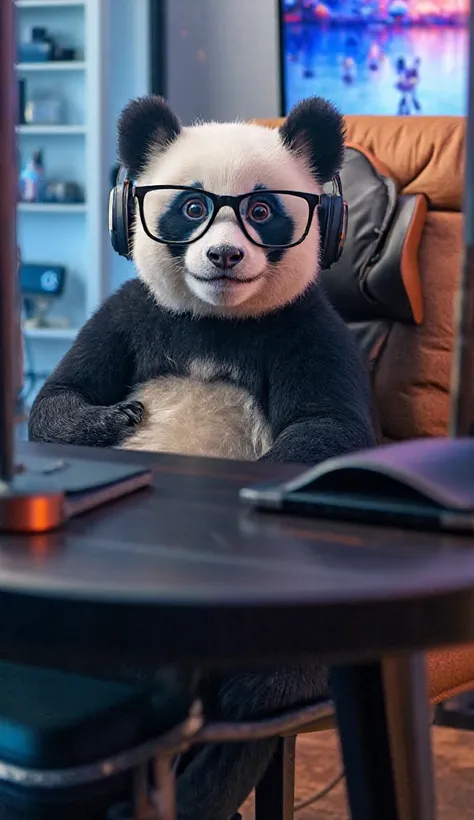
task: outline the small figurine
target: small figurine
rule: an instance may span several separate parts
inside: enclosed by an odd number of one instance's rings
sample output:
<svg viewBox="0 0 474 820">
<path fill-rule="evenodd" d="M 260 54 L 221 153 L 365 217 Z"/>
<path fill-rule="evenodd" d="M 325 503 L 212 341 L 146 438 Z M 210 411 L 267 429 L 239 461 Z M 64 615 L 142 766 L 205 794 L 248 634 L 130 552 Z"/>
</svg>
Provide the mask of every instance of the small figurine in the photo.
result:
<svg viewBox="0 0 474 820">
<path fill-rule="evenodd" d="M 355 61 L 351 56 L 344 58 L 342 65 L 342 77 L 343 81 L 347 84 L 352 84 L 356 76 L 356 66 Z"/>
<path fill-rule="evenodd" d="M 422 108 L 417 96 L 417 89 L 420 79 L 419 72 L 419 68 L 421 61 L 420 57 L 415 58 L 413 65 L 408 67 L 404 58 L 400 57 L 396 62 L 395 68 L 398 78 L 395 87 L 401 94 L 397 111 L 398 115 L 411 115 L 411 105 L 415 111 L 419 112 Z"/>
</svg>

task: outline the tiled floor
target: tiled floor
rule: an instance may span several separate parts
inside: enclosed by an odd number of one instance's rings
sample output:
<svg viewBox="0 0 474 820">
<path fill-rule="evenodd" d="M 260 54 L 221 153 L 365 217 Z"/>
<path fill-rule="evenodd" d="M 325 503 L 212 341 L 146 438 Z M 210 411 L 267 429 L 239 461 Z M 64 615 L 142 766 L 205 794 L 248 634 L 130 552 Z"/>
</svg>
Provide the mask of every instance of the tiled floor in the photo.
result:
<svg viewBox="0 0 474 820">
<path fill-rule="evenodd" d="M 434 728 L 433 738 L 436 760 L 436 780 L 438 804 L 438 820 L 474 820 L 474 733 L 466 733 L 443 728 Z M 303 798 L 318 789 L 326 785 L 336 774 L 340 767 L 336 735 L 332 731 L 315 735 L 302 736 L 298 741 L 297 756 L 297 782 L 296 786 L 297 798 Z M 345 800 L 344 785 L 340 784 L 332 793 L 312 807 L 302 810 L 296 814 L 296 820 L 348 820 L 348 813 Z M 244 809 L 244 820 L 253 820 L 250 802 Z"/>
</svg>

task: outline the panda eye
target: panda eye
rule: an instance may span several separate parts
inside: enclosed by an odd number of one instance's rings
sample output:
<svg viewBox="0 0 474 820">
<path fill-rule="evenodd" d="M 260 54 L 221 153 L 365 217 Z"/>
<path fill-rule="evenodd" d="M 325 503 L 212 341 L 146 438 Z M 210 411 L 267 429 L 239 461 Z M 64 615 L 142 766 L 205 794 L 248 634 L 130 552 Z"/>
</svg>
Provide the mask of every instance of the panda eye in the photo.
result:
<svg viewBox="0 0 474 820">
<path fill-rule="evenodd" d="M 260 202 L 255 202 L 250 205 L 247 213 L 247 217 L 251 219 L 252 221 L 260 223 L 266 222 L 272 215 L 272 211 L 270 207 L 267 203 L 258 201 Z"/>
<path fill-rule="evenodd" d="M 188 200 L 183 206 L 182 210 L 184 214 L 188 219 L 195 220 L 199 220 L 203 218 L 208 215 L 208 212 L 205 204 L 201 200 L 197 199 Z"/>
</svg>

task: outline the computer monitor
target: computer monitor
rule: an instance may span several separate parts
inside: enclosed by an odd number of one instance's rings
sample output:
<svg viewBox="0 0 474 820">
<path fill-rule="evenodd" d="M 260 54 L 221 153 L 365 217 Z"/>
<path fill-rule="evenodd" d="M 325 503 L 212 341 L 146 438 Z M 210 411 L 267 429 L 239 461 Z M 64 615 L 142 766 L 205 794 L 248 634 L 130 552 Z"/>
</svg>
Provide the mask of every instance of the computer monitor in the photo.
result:
<svg viewBox="0 0 474 820">
<path fill-rule="evenodd" d="M 280 0 L 279 7 L 281 42 L 281 98 L 282 114 L 286 114 L 295 103 L 308 96 L 319 95 L 329 99 L 346 115 L 464 115 L 467 110 L 467 87 L 469 44 L 469 0 Z"/>
</svg>

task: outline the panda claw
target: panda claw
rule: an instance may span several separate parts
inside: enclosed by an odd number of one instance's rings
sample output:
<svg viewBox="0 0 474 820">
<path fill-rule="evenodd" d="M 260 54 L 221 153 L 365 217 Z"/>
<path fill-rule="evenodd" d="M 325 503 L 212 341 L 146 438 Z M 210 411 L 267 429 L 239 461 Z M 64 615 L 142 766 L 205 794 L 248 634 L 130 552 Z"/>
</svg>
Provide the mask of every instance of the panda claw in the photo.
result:
<svg viewBox="0 0 474 820">
<path fill-rule="evenodd" d="M 133 400 L 122 402 L 116 405 L 116 410 L 124 416 L 127 422 L 128 426 L 135 426 L 141 423 L 144 417 L 144 406 L 139 400 Z"/>
</svg>

